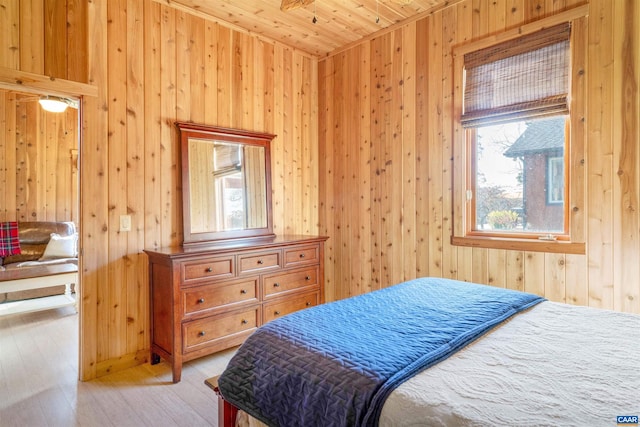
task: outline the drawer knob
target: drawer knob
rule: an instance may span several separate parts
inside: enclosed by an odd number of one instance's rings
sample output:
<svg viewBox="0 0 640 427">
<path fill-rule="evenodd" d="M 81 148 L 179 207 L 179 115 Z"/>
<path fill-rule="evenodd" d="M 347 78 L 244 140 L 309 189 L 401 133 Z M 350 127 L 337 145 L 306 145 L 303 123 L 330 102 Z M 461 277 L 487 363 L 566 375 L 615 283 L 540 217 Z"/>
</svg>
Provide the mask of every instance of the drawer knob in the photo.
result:
<svg viewBox="0 0 640 427">
<path fill-rule="evenodd" d="M 261 265 L 262 264 L 265 262 L 261 259 L 260 259 L 256 262 Z"/>
<path fill-rule="evenodd" d="M 249 322 L 245 319 L 242 319 L 241 323 L 243 324 L 247 324 Z"/>
<path fill-rule="evenodd" d="M 306 276 L 305 279 L 306 280 L 308 281 L 312 279 L 311 278 L 310 276 Z"/>
<path fill-rule="evenodd" d="M 311 303 L 307 301 L 306 304 L 306 306 L 311 306 Z"/>
<path fill-rule="evenodd" d="M 242 294 L 246 294 L 247 292 L 247 290 L 245 289 L 241 289 L 240 293 Z"/>
<path fill-rule="evenodd" d="M 204 303 L 205 301 L 205 299 L 203 298 L 199 298 L 197 302 L 200 304 Z"/>
<path fill-rule="evenodd" d="M 276 315 L 280 315 L 280 311 L 275 311 L 274 314 Z"/>
<path fill-rule="evenodd" d="M 304 258 L 305 256 L 304 252 L 303 254 L 302 252 L 299 256 L 300 258 Z"/>
<path fill-rule="evenodd" d="M 278 283 L 274 283 L 273 286 L 277 288 L 278 287 L 280 287 L 280 284 Z"/>
<path fill-rule="evenodd" d="M 213 271 L 212 268 L 213 267 L 208 267 L 205 271 L 210 273 L 211 272 Z"/>
<path fill-rule="evenodd" d="M 205 331 L 200 331 L 198 334 L 198 336 L 203 337 L 201 336 L 205 336 Z"/>
</svg>

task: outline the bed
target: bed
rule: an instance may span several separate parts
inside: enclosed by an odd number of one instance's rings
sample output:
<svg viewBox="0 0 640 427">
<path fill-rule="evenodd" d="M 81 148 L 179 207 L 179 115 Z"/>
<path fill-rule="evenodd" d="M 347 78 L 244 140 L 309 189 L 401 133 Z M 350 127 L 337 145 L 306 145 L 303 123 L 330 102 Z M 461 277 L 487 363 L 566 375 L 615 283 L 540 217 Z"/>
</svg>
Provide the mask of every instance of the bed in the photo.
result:
<svg viewBox="0 0 640 427">
<path fill-rule="evenodd" d="M 238 408 L 253 419 L 269 425 L 299 426 L 522 425 L 615 425 L 620 417 L 633 417 L 640 413 L 640 316 L 550 302 L 531 294 L 465 282 L 436 278 L 421 278 L 363 295 L 304 310 L 263 325 L 238 350 L 218 380 L 218 389 L 226 408 Z M 227 409 L 226 424 L 233 424 L 236 416 L 229 416 Z"/>
</svg>

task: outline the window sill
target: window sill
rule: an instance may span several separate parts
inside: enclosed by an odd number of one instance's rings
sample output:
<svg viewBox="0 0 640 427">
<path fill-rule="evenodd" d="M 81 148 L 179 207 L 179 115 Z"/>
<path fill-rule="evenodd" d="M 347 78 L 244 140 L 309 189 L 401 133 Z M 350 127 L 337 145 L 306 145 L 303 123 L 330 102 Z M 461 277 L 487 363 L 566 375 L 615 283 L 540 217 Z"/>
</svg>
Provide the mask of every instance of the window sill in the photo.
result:
<svg viewBox="0 0 640 427">
<path fill-rule="evenodd" d="M 527 239 L 500 238 L 492 237 L 461 237 L 451 236 L 451 244 L 457 246 L 461 246 L 494 249 L 499 249 L 556 253 L 575 254 L 582 255 L 586 254 L 586 244 L 560 241 L 539 241 Z"/>
</svg>

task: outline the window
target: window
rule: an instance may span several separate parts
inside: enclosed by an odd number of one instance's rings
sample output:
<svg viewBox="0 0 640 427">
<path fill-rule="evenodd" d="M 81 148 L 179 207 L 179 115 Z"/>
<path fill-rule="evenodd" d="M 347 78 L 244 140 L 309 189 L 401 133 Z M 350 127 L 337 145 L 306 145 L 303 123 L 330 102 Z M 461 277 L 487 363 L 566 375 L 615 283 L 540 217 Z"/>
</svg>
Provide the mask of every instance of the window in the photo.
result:
<svg viewBox="0 0 640 427">
<path fill-rule="evenodd" d="M 576 9 L 566 14 L 576 17 L 562 21 L 556 18 L 553 26 L 544 21 L 524 27 L 505 35 L 475 42 L 458 48 L 454 52 L 456 72 L 455 108 L 457 112 L 456 139 L 454 146 L 454 227 L 452 244 L 479 247 L 502 248 L 572 253 L 584 253 L 581 219 L 584 183 L 582 124 L 577 124 L 576 142 L 572 140 L 576 114 L 580 115 L 581 104 L 572 101 L 582 86 L 573 81 L 572 70 L 581 67 L 581 55 L 574 54 L 587 48 L 572 32 L 574 25 L 581 34 L 587 24 Z"/>
<path fill-rule="evenodd" d="M 548 157 L 546 179 L 547 177 L 547 189 L 546 191 L 548 204 L 563 204 L 564 200 L 564 157 Z"/>
<path fill-rule="evenodd" d="M 568 234 L 566 219 L 567 214 L 564 202 L 565 184 L 564 151 L 569 139 L 567 133 L 568 115 L 528 120 L 477 127 L 469 138 L 475 160 L 470 166 L 472 181 L 470 189 L 472 221 L 471 234 L 496 236 L 528 233 L 555 234 L 555 239 Z"/>
</svg>

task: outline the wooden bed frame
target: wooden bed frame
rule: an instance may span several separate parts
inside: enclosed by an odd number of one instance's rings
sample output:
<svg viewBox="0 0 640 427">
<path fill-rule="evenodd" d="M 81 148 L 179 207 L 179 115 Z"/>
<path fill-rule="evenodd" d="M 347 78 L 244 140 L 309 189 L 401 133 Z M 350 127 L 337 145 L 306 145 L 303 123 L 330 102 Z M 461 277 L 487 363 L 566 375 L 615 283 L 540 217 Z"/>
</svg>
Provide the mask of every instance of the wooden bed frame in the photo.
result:
<svg viewBox="0 0 640 427">
<path fill-rule="evenodd" d="M 218 427 L 234 427 L 238 411 L 238 408 L 226 401 L 221 394 L 218 387 L 218 376 L 205 380 L 206 385 L 213 389 L 217 397 L 218 403 Z"/>
</svg>

